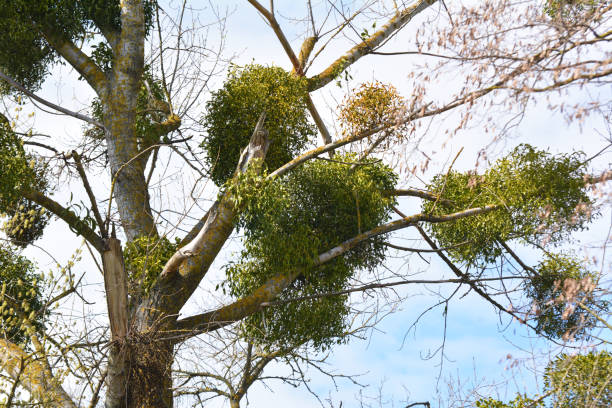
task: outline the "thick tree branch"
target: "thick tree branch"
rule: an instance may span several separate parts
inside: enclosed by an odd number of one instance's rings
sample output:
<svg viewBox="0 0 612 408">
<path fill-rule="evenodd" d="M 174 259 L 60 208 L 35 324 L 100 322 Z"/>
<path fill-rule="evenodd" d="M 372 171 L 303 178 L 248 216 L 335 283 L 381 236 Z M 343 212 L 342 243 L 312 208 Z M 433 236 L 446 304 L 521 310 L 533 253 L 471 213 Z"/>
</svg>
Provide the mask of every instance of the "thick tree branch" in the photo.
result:
<svg viewBox="0 0 612 408">
<path fill-rule="evenodd" d="M 114 198 L 120 215 L 122 226 L 128 241 L 145 236 L 157 237 L 157 227 L 151 211 L 150 198 L 146 183 L 144 163 L 139 158 L 147 156 L 150 149 L 141 149 L 134 125 L 138 108 L 138 96 L 142 86 L 144 67 L 145 11 L 143 2 L 139 0 L 123 0 L 120 4 L 121 31 L 114 54 L 108 97 L 104 101 L 104 119 L 108 130 L 106 137 L 108 157 L 115 190 Z"/>
<path fill-rule="evenodd" d="M 398 12 L 379 30 L 352 48 L 341 57 L 336 60 L 327 68 L 319 74 L 309 78 L 309 91 L 314 91 L 324 86 L 333 80 L 349 66 L 362 57 L 372 52 L 385 41 L 421 12 L 436 2 L 438 0 L 420 0 Z"/>
<path fill-rule="evenodd" d="M 449 267 L 454 274 L 459 277 L 466 280 L 466 283 L 478 294 L 490 303 L 500 311 L 506 313 L 520 322 L 525 323 L 525 321 L 509 310 L 501 305 L 488 294 L 485 292 L 472 281 L 467 273 L 463 273 L 449 258 L 440 251 L 438 247 L 433 241 L 425 232 L 421 227 L 416 227 L 424 240 L 430 245 L 432 249 L 436 251 L 438 255 Z"/>
<path fill-rule="evenodd" d="M 300 63 L 287 39 L 281 29 L 273 13 L 273 11 L 269 11 L 264 7 L 256 0 L 248 0 L 248 2 L 256 8 L 268 22 L 275 33 L 281 44 L 286 53 L 290 59 L 293 66 L 296 72 L 299 76 L 303 76 L 302 68 Z"/>
<path fill-rule="evenodd" d="M 225 192 L 221 199 L 214 203 L 210 210 L 206 213 L 206 220 L 203 227 L 195 237 L 191 241 L 176 252 L 167 262 L 162 272 L 162 279 L 167 278 L 177 271 L 182 263 L 188 258 L 201 254 L 205 250 L 209 237 L 207 231 L 214 230 L 219 228 L 213 224 L 220 221 L 220 206 L 226 207 L 228 212 L 232 213 L 231 217 L 233 220 L 233 206 L 231 197 L 229 192 Z M 243 152 L 236 170 L 236 174 L 244 173 L 252 162 L 258 160 L 263 160 L 267 151 L 269 144 L 267 133 L 263 126 L 265 118 L 265 113 L 260 116 L 248 146 Z M 233 229 L 233 222 L 230 227 Z"/>
<path fill-rule="evenodd" d="M 137 310 L 137 320 L 143 324 L 149 324 L 157 319 L 159 310 L 171 315 L 175 315 L 189 298 L 206 273 L 227 239 L 234 229 L 236 209 L 233 194 L 227 189 L 211 207 L 208 212 L 203 226 L 191 241 L 179 249 L 167 262 L 157 282 L 148 298 Z M 244 150 L 239 160 L 236 171 L 236 176 L 245 172 L 251 165 L 261 166 L 269 146 L 268 134 L 264 127 L 265 113 L 260 116 L 248 146 Z"/>
<path fill-rule="evenodd" d="M 318 111 L 309 93 L 306 98 L 307 107 L 320 133 L 325 145 L 332 143 L 332 139 L 331 135 Z M 330 150 L 329 153 L 330 157 L 333 157 L 333 150 Z"/>
<path fill-rule="evenodd" d="M 73 43 L 54 32 L 48 27 L 39 27 L 46 40 L 50 45 L 57 52 L 83 77 L 101 98 L 105 98 L 108 88 L 108 78 L 104 73 L 95 63 L 91 58 L 84 53 Z"/>
<path fill-rule="evenodd" d="M 311 36 L 306 38 L 302 44 L 298 58 L 299 67 L 303 74 L 305 74 L 304 70 L 307 62 L 318 39 L 319 38 L 315 36 Z"/>
<path fill-rule="evenodd" d="M 162 122 L 154 124 L 152 131 L 151 137 L 156 141 L 161 137 L 166 135 L 171 132 L 176 130 L 180 127 L 181 123 L 181 118 L 175 114 L 171 114 Z"/>
<path fill-rule="evenodd" d="M 79 235 L 83 236 L 92 246 L 101 253 L 104 251 L 104 243 L 101 237 L 80 218 L 76 214 L 40 192 L 33 190 L 29 190 L 22 193 L 26 199 L 33 201 L 52 213 L 67 223 L 70 228 Z"/>
<path fill-rule="evenodd" d="M 298 277 L 304 272 L 300 270 L 295 270 L 290 272 L 277 275 L 269 280 L 250 295 L 238 300 L 231 304 L 212 311 L 178 320 L 176 324 L 178 335 L 188 337 L 204 332 L 212 331 L 242 319 L 259 311 L 266 303 L 270 302 L 285 289 Z M 319 255 L 313 267 L 316 267 L 328 262 L 352 249 L 361 243 L 373 237 L 416 225 L 421 222 L 429 222 L 434 223 L 447 222 L 492 211 L 501 208 L 497 205 L 489 205 L 489 206 L 474 208 L 442 216 L 433 216 L 421 213 L 390 222 L 358 235 Z"/>
</svg>

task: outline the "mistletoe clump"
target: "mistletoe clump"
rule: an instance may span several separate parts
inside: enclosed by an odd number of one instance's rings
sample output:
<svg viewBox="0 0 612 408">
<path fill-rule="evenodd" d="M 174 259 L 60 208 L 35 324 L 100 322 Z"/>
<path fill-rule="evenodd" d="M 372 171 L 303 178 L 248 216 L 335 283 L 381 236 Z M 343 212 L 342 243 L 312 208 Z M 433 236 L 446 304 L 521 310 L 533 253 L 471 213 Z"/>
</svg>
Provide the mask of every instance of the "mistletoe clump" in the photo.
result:
<svg viewBox="0 0 612 408">
<path fill-rule="evenodd" d="M 359 88 L 355 89 L 351 95 L 347 97 L 341 107 L 339 117 L 342 130 L 345 135 L 356 135 L 376 128 L 383 125 L 388 125 L 390 133 L 383 146 L 387 147 L 394 142 L 402 139 L 406 125 L 400 124 L 401 114 L 405 108 L 405 101 L 394 86 L 376 81 L 374 82 L 361 84 Z"/>
<path fill-rule="evenodd" d="M 355 157 L 335 155 L 334 161 L 315 161 L 307 163 L 286 176 L 264 184 L 258 193 L 247 200 L 240 221 L 245 237 L 245 248 L 238 263 L 228 268 L 228 285 L 233 295 L 246 296 L 273 276 L 299 270 L 302 274 L 279 297 L 279 301 L 306 296 L 313 297 L 299 302 L 289 302 L 271 307 L 247 319 L 243 326 L 248 338 L 266 346 L 286 347 L 300 345 L 310 340 L 315 348 L 325 348 L 341 339 L 347 328 L 346 317 L 349 311 L 346 302 L 346 296 L 317 296 L 346 289 L 349 279 L 358 270 L 376 268 L 384 258 L 383 237 L 376 237 L 365 242 L 329 263 L 317 265 L 318 255 L 355 236 L 387 221 L 394 199 L 383 195 L 383 191 L 392 189 L 396 182 L 396 176 L 390 168 L 373 160 L 366 160 L 358 163 Z"/>
<path fill-rule="evenodd" d="M 307 89 L 306 79 L 296 76 L 278 67 L 270 67 L 254 64 L 240 69 L 236 68 L 229 72 L 229 76 L 222 88 L 212 94 L 212 98 L 206 105 L 206 113 L 203 119 L 207 132 L 202 145 L 207 155 L 206 161 L 210 169 L 211 179 L 219 186 L 225 183 L 233 174 L 241 152 L 248 144 L 260 114 L 265 111 L 266 117 L 265 127 L 268 131 L 271 144 L 265 162 L 269 168 L 276 168 L 289 161 L 304 148 L 306 144 L 316 133 L 315 127 L 309 122 L 306 103 Z"/>
<path fill-rule="evenodd" d="M 142 236 L 126 244 L 124 250 L 124 260 L 125 266 L 128 276 L 128 290 L 131 295 L 138 295 L 147 293 L 160 274 L 166 262 L 176 251 L 178 247 L 178 240 L 173 243 L 167 237 L 156 237 Z"/>
<path fill-rule="evenodd" d="M 608 302 L 596 296 L 595 287 L 597 280 L 597 274 L 587 270 L 579 260 L 574 257 L 563 254 L 554 255 L 550 254 L 534 268 L 535 274 L 525 281 L 526 294 L 532 300 L 535 310 L 536 330 L 544 333 L 551 337 L 579 339 L 588 335 L 588 330 L 596 325 L 597 319 L 592 313 L 603 315 L 608 308 Z M 590 309 L 591 314 L 584 308 Z"/>
<path fill-rule="evenodd" d="M 544 388 L 552 394 L 552 407 L 559 408 L 589 407 L 600 408 L 612 406 L 612 389 L 610 385 L 612 372 L 612 354 L 607 351 L 594 351 L 583 355 L 575 355 L 561 354 L 549 364 L 544 373 Z"/>
<path fill-rule="evenodd" d="M 43 191 L 47 190 L 47 182 L 44 175 L 45 171 L 45 166 L 28 155 L 23 148 L 23 142 L 12 130 L 7 123 L 1 123 L 0 128 L 0 216 L 7 218 L 1 229 L 14 244 L 24 247 L 31 243 L 42 235 L 49 219 L 43 208 L 23 196 L 24 192 L 31 190 Z"/>
<path fill-rule="evenodd" d="M 582 154 L 559 155 L 555 156 L 527 145 L 520 145 L 506 157 L 499 160 L 483 174 L 452 172 L 435 177 L 428 188 L 441 198 L 437 201 L 424 203 L 422 211 L 434 215 L 441 215 L 489 205 L 498 206 L 495 210 L 481 215 L 459 219 L 453 222 L 429 224 L 428 228 L 443 247 L 449 247 L 448 253 L 455 260 L 471 266 L 483 266 L 496 260 L 503 253 L 497 242 L 509 240 L 519 237 L 525 242 L 538 242 L 542 245 L 555 245 L 568 238 L 571 232 L 584 229 L 591 218 L 592 201 L 587 194 Z"/>
<path fill-rule="evenodd" d="M 2 336 L 16 343 L 26 343 L 29 337 L 28 328 L 41 328 L 46 314 L 42 297 L 43 293 L 42 281 L 41 277 L 36 271 L 34 264 L 25 258 L 16 254 L 15 248 L 5 244 L 0 244 L 0 329 Z"/>
</svg>

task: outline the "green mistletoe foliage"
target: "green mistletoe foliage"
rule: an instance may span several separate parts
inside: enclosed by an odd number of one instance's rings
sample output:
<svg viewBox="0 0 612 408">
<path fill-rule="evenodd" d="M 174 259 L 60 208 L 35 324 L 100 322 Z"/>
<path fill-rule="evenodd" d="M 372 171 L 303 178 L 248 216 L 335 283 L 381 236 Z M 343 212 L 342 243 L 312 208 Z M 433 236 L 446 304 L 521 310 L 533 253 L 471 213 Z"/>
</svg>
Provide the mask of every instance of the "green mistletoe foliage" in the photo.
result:
<svg viewBox="0 0 612 408">
<path fill-rule="evenodd" d="M 536 310 L 536 329 L 552 337 L 579 338 L 588 336 L 588 330 L 596 325 L 597 319 L 581 307 L 576 305 L 578 301 L 597 314 L 604 314 L 608 308 L 608 303 L 603 299 L 596 297 L 594 291 L 597 278 L 597 274 L 586 270 L 580 261 L 570 256 L 562 254 L 556 255 L 550 254 L 534 268 L 537 273 L 525 281 L 526 294 L 532 301 Z"/>
<path fill-rule="evenodd" d="M 7 123 L 0 124 L 0 215 L 8 220 L 2 225 L 2 230 L 13 243 L 24 247 L 40 237 L 50 218 L 41 207 L 23 197 L 25 191 L 33 189 L 41 192 L 47 190 L 47 183 L 45 177 L 45 166 L 34 159 L 25 152 L 22 140 L 11 129 Z"/>
<path fill-rule="evenodd" d="M 206 153 L 212 179 L 219 187 L 233 175 L 242 150 L 247 146 L 260 114 L 265 110 L 266 116 L 265 128 L 269 131 L 271 143 L 265 162 L 269 168 L 276 168 L 292 159 L 316 133 L 314 126 L 309 122 L 305 98 L 307 94 L 305 79 L 293 75 L 278 67 L 270 67 L 254 64 L 241 69 L 236 68 L 229 72 L 229 76 L 222 88 L 212 94 L 212 98 L 206 105 L 206 112 L 203 121 L 208 131 L 201 145 Z"/>
<path fill-rule="evenodd" d="M 573 355 L 562 354 L 549 364 L 545 371 L 544 378 L 544 386 L 546 391 L 552 391 L 552 401 L 551 406 L 555 408 L 568 408 L 581 407 L 604 408 L 612 406 L 612 354 L 606 350 L 582 355 Z"/>
<path fill-rule="evenodd" d="M 606 0 L 547 0 L 545 4 L 544 11 L 551 17 L 563 17 L 561 18 L 575 17 L 579 15 L 595 11 L 599 7 L 606 5 Z"/>
<path fill-rule="evenodd" d="M 5 209 L 13 205 L 21 198 L 23 190 L 30 187 L 35 181 L 36 175 L 33 170 L 34 162 L 30 162 L 23 147 L 23 143 L 19 137 L 12 130 L 8 124 L 0 124 L 0 178 L 2 181 L 0 184 L 0 208 Z"/>
<path fill-rule="evenodd" d="M 15 248 L 5 244 L 0 244 L 0 334 L 16 343 L 28 343 L 28 326 L 40 329 L 43 325 L 43 320 L 46 313 L 43 307 L 41 278 L 37 273 L 33 264 L 25 258 L 16 254 Z"/>
<path fill-rule="evenodd" d="M 606 408 L 612 406 L 612 354 L 607 351 L 594 351 L 583 355 L 575 355 L 561 354 L 548 364 L 544 373 L 544 388 L 542 397 L 529 398 L 520 394 L 513 400 L 506 403 L 491 398 L 481 399 L 474 404 L 479 408 L 535 408 L 539 407 L 562 408 L 575 408 L 579 407 L 598 408 Z"/>
<path fill-rule="evenodd" d="M 455 260 L 471 266 L 483 266 L 492 262 L 503 253 L 496 241 L 520 238 L 525 242 L 537 241 L 545 245 L 557 244 L 568 238 L 571 232 L 584 229 L 591 218 L 591 201 L 587 194 L 585 182 L 585 170 L 582 164 L 583 155 L 578 153 L 554 156 L 544 151 L 539 151 L 528 145 L 520 145 L 506 157 L 499 160 L 483 174 L 452 172 L 434 178 L 429 190 L 440 196 L 440 201 L 423 203 L 423 211 L 433 215 L 441 215 L 488 205 L 498 205 L 499 209 L 474 217 L 468 217 L 448 223 L 431 224 L 427 227 L 443 247 L 450 247 L 448 253 Z"/>
<path fill-rule="evenodd" d="M 557 245 L 568 239 L 571 232 L 584 229 L 592 217 L 592 200 L 588 197 L 582 153 L 555 156 L 527 145 L 520 145 L 506 157 L 499 160 L 483 174 L 451 172 L 435 178 L 428 188 L 441 198 L 437 201 L 424 203 L 423 211 L 437 216 L 488 205 L 496 205 L 498 209 L 473 217 L 468 217 L 447 223 L 431 224 L 427 227 L 453 260 L 460 262 L 468 268 L 483 268 L 495 262 L 505 250 L 501 242 L 518 239 L 524 244 L 544 248 Z M 545 259 L 536 266 L 525 271 L 529 275 L 524 282 L 527 297 L 531 300 L 535 315 L 536 329 L 550 337 L 577 338 L 588 336 L 588 330 L 595 325 L 595 319 L 584 310 L 575 306 L 579 300 L 597 312 L 607 310 L 607 303 L 593 294 L 597 280 L 596 274 L 586 271 L 581 261 L 564 254 L 554 254 L 545 249 Z"/>
<path fill-rule="evenodd" d="M 125 266 L 128 276 L 128 290 L 131 295 L 139 295 L 147 293 L 160 274 L 166 262 L 174 253 L 178 247 L 178 240 L 174 243 L 165 237 L 160 238 L 154 237 L 143 236 L 127 243 L 124 249 L 124 260 Z"/>
<path fill-rule="evenodd" d="M 302 275 L 279 297 L 281 301 L 298 297 L 319 295 L 346 289 L 348 281 L 358 270 L 376 268 L 384 258 L 383 237 L 375 237 L 323 266 L 316 265 L 318 255 L 365 231 L 386 221 L 395 199 L 384 196 L 382 192 L 394 188 L 396 176 L 391 169 L 377 161 L 369 160 L 357 163 L 355 156 L 335 156 L 333 161 L 320 160 L 307 163 L 284 177 L 265 183 L 244 200 L 244 208 L 239 224 L 244 232 L 245 247 L 240 261 L 227 269 L 229 290 L 236 296 L 247 295 L 273 276 L 298 270 Z M 346 317 L 349 311 L 346 302 L 346 296 L 329 296 L 275 305 L 247 319 L 243 326 L 247 337 L 266 347 L 291 347 L 310 341 L 315 348 L 325 349 L 335 342 L 340 342 L 347 328 Z"/>
<path fill-rule="evenodd" d="M 57 54 L 47 42 L 45 35 L 53 36 L 60 41 L 64 39 L 76 42 L 89 39 L 94 26 L 100 27 L 106 31 L 116 31 L 120 29 L 120 0 L 0 0 L 0 41 L 3 45 L 0 50 L 0 69 L 30 90 L 37 90 L 48 72 L 48 67 L 57 60 Z M 148 31 L 152 25 L 156 0 L 144 0 L 145 26 Z M 2 93 L 13 91 L 5 84 L 0 84 Z"/>
<path fill-rule="evenodd" d="M 538 400 L 534 400 L 523 395 L 518 394 L 516 398 L 506 403 L 490 398 L 482 399 L 478 400 L 475 404 L 477 408 L 533 408 L 544 407 L 543 401 Z"/>
</svg>

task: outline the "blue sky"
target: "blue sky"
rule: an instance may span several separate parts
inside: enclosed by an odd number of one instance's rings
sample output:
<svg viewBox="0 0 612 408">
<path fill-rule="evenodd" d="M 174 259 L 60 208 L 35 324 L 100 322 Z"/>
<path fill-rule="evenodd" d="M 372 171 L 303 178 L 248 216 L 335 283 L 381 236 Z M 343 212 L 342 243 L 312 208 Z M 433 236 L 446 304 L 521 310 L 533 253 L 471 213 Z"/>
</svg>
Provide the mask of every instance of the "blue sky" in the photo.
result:
<svg viewBox="0 0 612 408">
<path fill-rule="evenodd" d="M 398 289 L 407 298 L 398 305 L 398 310 L 387 318 L 364 340 L 353 340 L 349 344 L 336 347 L 328 359 L 330 369 L 347 374 L 363 374 L 356 379 L 367 387 L 362 391 L 366 397 L 376 395 L 381 384 L 387 406 L 401 407 L 404 401 L 431 401 L 436 408 L 438 397 L 447 398 L 449 381 L 456 390 L 458 381 L 466 389 L 482 383 L 501 383 L 514 379 L 501 388 L 501 398 L 508 399 L 517 391 L 535 392 L 538 388 L 537 378 L 528 370 L 534 363 L 529 357 L 547 352 L 548 344 L 534 337 L 522 326 L 503 317 L 502 323 L 491 305 L 471 293 L 449 303 L 444 362 L 440 372 L 440 354 L 429 360 L 423 358 L 428 352 L 437 348 L 443 340 L 443 315 L 440 307 L 430 312 L 411 331 L 407 330 L 423 309 L 437 300 L 429 291 L 438 290 L 438 286 L 422 287 L 409 286 Z M 599 119 L 583 124 L 582 128 L 566 124 L 561 116 L 550 113 L 542 103 L 532 107 L 513 137 L 497 148 L 498 152 L 507 151 L 519 143 L 528 142 L 555 153 L 581 149 L 592 155 L 602 146 L 602 140 L 593 129 L 600 127 Z M 229 54 L 236 54 L 235 63 L 242 64 L 252 62 L 290 67 L 282 48 L 269 29 L 246 2 L 228 1 L 222 4 L 231 11 L 227 21 L 227 49 Z M 407 72 L 413 62 L 409 57 L 366 57 L 349 70 L 353 77 L 350 86 L 372 79 L 393 83 L 403 95 L 409 95 Z M 442 148 L 439 139 L 431 138 L 431 144 L 422 144 L 422 149 L 433 157 L 431 168 L 441 169 L 460 149 L 465 148 L 454 168 L 466 170 L 473 168 L 479 148 L 489 139 L 478 128 L 458 134 Z M 306 390 L 272 382 L 270 390 L 256 384 L 249 394 L 249 401 L 253 406 L 292 407 L 312 407 L 316 402 Z M 59 67 L 44 88 L 41 95 L 68 107 L 86 104 L 91 95 L 66 67 Z M 312 373 L 312 387 L 324 401 L 329 395 L 336 408 L 341 400 L 344 407 L 358 406 L 359 387 L 339 379 L 337 391 L 326 377 Z M 74 242 L 67 229 L 55 222 L 52 229 L 39 244 L 54 253 L 59 260 L 67 260 L 74 249 L 65 242 Z M 37 114 L 35 125 L 77 139 L 80 129 L 80 123 L 70 120 L 58 120 L 47 114 Z M 331 85 L 314 96 L 324 117 L 331 123 L 333 119 L 331 112 L 346 90 Z M 423 271 L 421 276 L 452 277 L 445 265 L 429 256 L 430 266 L 414 256 L 409 261 L 411 272 Z M 606 211 L 603 216 L 604 221 L 581 235 L 581 245 L 590 241 L 601 240 L 605 235 L 610 214 Z M 297 52 L 302 25 L 280 20 L 287 35 Z M 314 74 L 346 48 L 347 42 L 329 47 L 327 56 L 310 71 Z M 410 41 L 411 29 L 409 28 L 388 45 L 390 49 L 399 48 Z M 282 13 L 290 13 L 297 2 L 284 1 L 276 5 Z M 403 199 L 401 209 L 407 212 L 419 211 L 414 201 Z M 596 171 L 610 167 L 611 156 L 606 155 L 596 163 Z M 30 250 L 44 267 L 51 263 L 35 248 Z M 91 283 L 101 282 L 95 274 L 87 276 Z M 401 267 L 399 260 L 388 263 L 391 269 Z M 105 179 L 101 176 L 98 188 L 108 187 Z M 270 372 L 282 372 L 283 367 L 271 366 Z M 515 361 L 521 363 L 513 369 L 508 368 Z M 422 187 L 416 180 L 410 180 L 413 186 Z M 83 270 L 93 269 L 90 263 L 83 266 Z M 576 93 L 571 97 L 582 98 L 582 94 Z M 228 259 L 231 255 L 225 253 L 222 259 Z"/>
</svg>

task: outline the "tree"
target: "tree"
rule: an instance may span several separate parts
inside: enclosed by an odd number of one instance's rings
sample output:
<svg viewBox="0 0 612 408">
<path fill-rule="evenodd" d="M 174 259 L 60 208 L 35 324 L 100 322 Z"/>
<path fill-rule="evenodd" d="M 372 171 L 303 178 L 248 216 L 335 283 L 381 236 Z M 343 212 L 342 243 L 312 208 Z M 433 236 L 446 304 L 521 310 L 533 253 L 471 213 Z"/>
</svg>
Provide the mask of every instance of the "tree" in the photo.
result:
<svg viewBox="0 0 612 408">
<path fill-rule="evenodd" d="M 383 46 L 421 13 L 433 10 L 434 0 L 388 5 L 369 1 L 349 14 L 341 2 L 325 4 L 321 11 L 306 1 L 308 35 L 297 55 L 278 21 L 273 1 L 268 9 L 256 1 L 248 1 L 272 29 L 291 62 L 292 72 L 257 64 L 232 69 L 225 84 L 209 96 L 205 111 L 199 111 L 204 82 L 217 70 L 202 72 L 197 60 L 206 48 L 183 22 L 184 6 L 177 19 L 163 19 L 169 6 L 152 0 L 64 0 L 0 2 L 0 77 L 5 98 L 19 104 L 24 97 L 88 124 L 82 139 L 68 155 L 60 153 L 54 138 L 43 144 L 11 117 L 2 124 L 0 211 L 10 216 L 5 229 L 12 243 L 26 246 L 40 236 L 50 214 L 62 220 L 101 257 L 110 332 L 60 333 L 47 322 L 49 307 L 67 297 L 79 295 L 79 280 L 69 264 L 59 272 L 67 281 L 59 290 L 53 278 L 43 283 L 14 247 L 7 247 L 2 275 L 4 307 L 0 363 L 13 386 L 7 401 L 12 403 L 17 387 L 25 389 L 36 404 L 71 408 L 81 404 L 63 388 L 62 378 L 84 380 L 92 407 L 104 396 L 106 407 L 173 406 L 175 351 L 188 340 L 232 325 L 239 337 L 276 357 L 304 345 L 317 351 L 330 349 L 350 331 L 350 293 L 416 282 L 407 278 L 389 283 L 372 280 L 364 285 L 353 285 L 358 272 L 377 270 L 385 261 L 393 232 L 415 226 L 432 252 L 440 256 L 457 278 L 437 281 L 469 287 L 503 313 L 527 323 L 544 336 L 586 336 L 597 322 L 578 307 L 564 315 L 555 306 L 560 284 L 579 280 L 585 306 L 603 310 L 594 274 L 567 254 L 554 253 L 552 249 L 593 220 L 595 199 L 588 191 L 611 176 L 590 173 L 589 159 L 577 152 L 556 155 L 522 144 L 481 173 L 454 171 L 451 166 L 430 181 L 426 189 L 398 187 L 398 169 L 383 160 L 393 151 L 410 145 L 425 119 L 443 119 L 446 112 L 460 112 L 459 129 L 465 128 L 481 103 L 510 104 L 521 113 L 535 94 L 582 86 L 596 88 L 610 80 L 610 58 L 600 47 L 609 40 L 610 5 L 605 2 L 565 3 L 523 5 L 505 1 L 448 10 L 449 25 L 440 22 L 439 33 L 417 32 L 416 50 L 403 53 L 439 58 L 443 64 L 414 74 L 414 93 L 404 101 L 392 86 L 374 82 L 363 86 L 344 102 L 340 117 L 342 133 L 333 138 L 310 95 L 347 74 L 347 69 L 367 55 L 385 54 Z M 213 181 L 217 186 L 206 214 L 193 210 L 176 217 L 187 230 L 163 230 L 164 202 L 152 198 L 152 176 L 166 146 L 199 176 Z M 238 259 L 228 267 L 222 289 L 232 300 L 206 312 L 179 317 L 236 227 L 245 235 Z M 54 63 L 67 63 L 96 94 L 87 115 L 61 107 L 36 95 Z M 375 12 L 388 18 L 376 32 L 357 31 L 357 43 L 315 75 L 306 74 L 314 61 L 340 33 L 350 32 Z M 453 60 L 466 80 L 440 100 L 428 97 L 427 91 Z M 59 203 L 49 196 L 64 187 L 56 177 L 80 178 L 89 204 Z M 491 284 L 503 285 L 512 279 L 529 297 L 523 311 L 501 305 Z M 609 107 L 609 94 L 596 101 L 565 107 L 571 120 Z M 542 262 L 531 268 L 512 249 L 512 240 L 541 250 Z M 109 190 L 96 194 L 89 178 L 96 166 L 108 167 Z M 423 199 L 422 211 L 406 216 L 395 206 L 401 195 Z M 519 266 L 511 276 L 490 274 L 490 267 L 506 256 Z M 538 32 L 530 43 L 513 43 L 513 33 Z M 191 140 L 190 127 L 199 125 L 207 131 L 203 140 Z M 168 46 L 167 34 L 174 32 L 177 46 Z M 200 218 L 191 226 L 183 216 Z M 317 146 L 315 128 L 323 143 Z"/>
<path fill-rule="evenodd" d="M 532 398 L 520 394 L 506 404 L 492 398 L 481 399 L 475 402 L 476 407 L 489 408 L 497 407 L 504 408 L 521 408 L 550 406 L 556 408 L 580 406 L 595 408 L 609 406 L 612 398 L 611 376 L 610 371 L 612 360 L 610 353 L 605 350 L 592 350 L 587 353 L 581 354 L 573 354 L 561 353 L 548 363 L 543 373 L 544 385 L 541 395 L 537 395 Z M 607 337 L 612 326 L 601 316 L 594 313 L 578 299 L 578 307 L 583 307 L 591 313 L 591 315 L 604 323 L 604 333 Z M 604 338 L 600 338 L 601 343 L 610 345 L 610 341 Z M 573 292 L 567 284 L 566 293 Z M 567 307 L 571 307 L 568 303 Z"/>
</svg>

